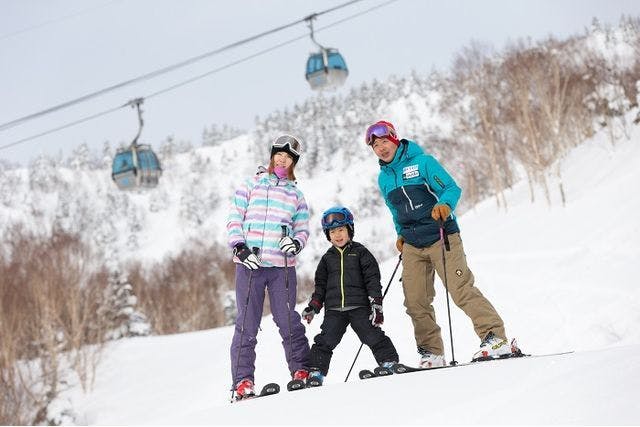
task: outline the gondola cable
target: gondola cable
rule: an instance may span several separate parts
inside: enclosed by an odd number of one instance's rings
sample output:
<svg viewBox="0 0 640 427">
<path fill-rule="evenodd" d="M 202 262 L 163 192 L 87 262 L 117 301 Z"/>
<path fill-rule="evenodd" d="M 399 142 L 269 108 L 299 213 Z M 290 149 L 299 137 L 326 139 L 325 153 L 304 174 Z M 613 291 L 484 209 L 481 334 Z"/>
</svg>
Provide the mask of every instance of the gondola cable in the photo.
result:
<svg viewBox="0 0 640 427">
<path fill-rule="evenodd" d="M 145 96 L 144 99 L 148 99 L 169 92 L 178 88 L 194 82 L 208 76 L 224 70 L 228 68 L 269 52 L 302 39 L 309 37 L 308 33 L 281 43 L 215 69 L 191 78 Z M 0 146 L 0 151 L 68 128 L 115 112 L 123 108 L 130 106 L 131 100 L 127 103 L 108 109 L 43 132 L 29 136 L 5 145 Z M 399 0 L 390 0 L 339 20 L 327 25 L 320 27 L 315 30 L 317 32 L 330 28 L 395 2 Z"/>
<path fill-rule="evenodd" d="M 305 21 L 308 18 L 304 18 L 247 38 L 177 63 L 139 76 L 68 101 L 49 108 L 5 123 L 0 125 L 0 131 L 6 130 L 21 124 L 25 122 L 72 106 L 106 94 L 118 89 L 156 77 L 197 62 L 209 57 L 248 43 L 271 34 L 275 33 L 298 24 Z M 315 14 L 319 16 L 353 4 L 363 0 L 352 0 L 342 4 Z"/>
</svg>

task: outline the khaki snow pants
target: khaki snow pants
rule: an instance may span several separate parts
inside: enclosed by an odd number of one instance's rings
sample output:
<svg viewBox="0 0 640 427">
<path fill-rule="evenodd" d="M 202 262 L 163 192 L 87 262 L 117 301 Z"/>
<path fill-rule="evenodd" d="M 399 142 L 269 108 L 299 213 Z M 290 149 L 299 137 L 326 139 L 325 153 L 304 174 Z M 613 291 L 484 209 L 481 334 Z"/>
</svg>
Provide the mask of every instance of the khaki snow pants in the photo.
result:
<svg viewBox="0 0 640 427">
<path fill-rule="evenodd" d="M 444 284 L 444 270 L 441 241 L 437 241 L 429 247 L 417 248 L 407 243 L 403 245 L 402 260 L 403 269 L 402 278 L 406 312 L 412 319 L 417 345 L 435 354 L 444 355 L 444 350 L 440 327 L 436 322 L 435 312 L 432 303 L 435 297 L 434 280 L 436 271 Z M 476 333 L 482 340 L 490 331 L 500 338 L 506 338 L 503 321 L 492 305 L 474 285 L 474 277 L 467 265 L 460 233 L 455 233 L 448 236 L 451 251 L 446 251 L 446 272 L 448 289 L 453 301 L 472 321 Z"/>
</svg>

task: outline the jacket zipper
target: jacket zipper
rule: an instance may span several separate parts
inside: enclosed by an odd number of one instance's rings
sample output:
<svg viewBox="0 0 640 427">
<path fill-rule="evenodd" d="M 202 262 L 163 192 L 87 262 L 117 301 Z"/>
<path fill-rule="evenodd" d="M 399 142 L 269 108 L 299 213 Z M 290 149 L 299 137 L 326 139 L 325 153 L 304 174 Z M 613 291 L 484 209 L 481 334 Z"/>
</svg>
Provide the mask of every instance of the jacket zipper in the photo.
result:
<svg viewBox="0 0 640 427">
<path fill-rule="evenodd" d="M 339 248 L 335 248 L 339 251 L 340 255 L 340 277 L 341 299 L 341 308 L 345 308 L 345 302 L 344 281 L 344 257 L 343 259 L 344 250 Z"/>
<path fill-rule="evenodd" d="M 260 248 L 260 253 L 262 256 L 262 250 L 264 246 L 264 241 L 266 230 L 266 222 L 268 215 L 270 203 L 269 205 L 269 192 L 271 184 L 270 179 L 267 180 L 266 202 L 266 209 L 264 218 L 263 223 L 263 227 L 261 243 Z M 259 258 L 262 259 L 261 255 Z"/>
</svg>

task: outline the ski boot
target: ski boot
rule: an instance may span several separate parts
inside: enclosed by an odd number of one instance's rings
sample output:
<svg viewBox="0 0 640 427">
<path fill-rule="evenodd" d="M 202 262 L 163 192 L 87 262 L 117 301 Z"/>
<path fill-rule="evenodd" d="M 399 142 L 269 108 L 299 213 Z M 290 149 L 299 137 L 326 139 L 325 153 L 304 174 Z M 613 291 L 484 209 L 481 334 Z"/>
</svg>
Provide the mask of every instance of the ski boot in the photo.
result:
<svg viewBox="0 0 640 427">
<path fill-rule="evenodd" d="M 236 394 L 236 400 L 240 400 L 250 398 L 255 396 L 254 384 L 252 380 L 248 379 L 244 379 L 237 383 L 235 392 Z"/>
<path fill-rule="evenodd" d="M 512 348 L 507 339 L 499 338 L 495 336 L 493 332 L 489 332 L 482 341 L 479 349 L 473 356 L 472 361 L 483 361 L 504 358 L 511 357 L 512 353 Z"/>
<path fill-rule="evenodd" d="M 442 367 L 446 365 L 446 361 L 445 360 L 444 355 L 438 355 L 433 353 L 428 350 L 418 346 L 418 353 L 421 355 L 419 363 L 419 367 L 428 369 L 433 368 Z"/>
</svg>

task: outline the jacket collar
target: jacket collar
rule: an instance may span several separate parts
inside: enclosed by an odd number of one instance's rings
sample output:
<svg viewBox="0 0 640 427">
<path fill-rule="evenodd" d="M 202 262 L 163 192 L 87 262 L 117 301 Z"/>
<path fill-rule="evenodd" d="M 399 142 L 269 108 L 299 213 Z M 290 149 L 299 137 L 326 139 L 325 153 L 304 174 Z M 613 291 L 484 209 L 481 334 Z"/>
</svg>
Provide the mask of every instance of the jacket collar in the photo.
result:
<svg viewBox="0 0 640 427">
<path fill-rule="evenodd" d="M 401 139 L 400 144 L 395 154 L 393 159 L 389 163 L 379 160 L 379 164 L 381 168 L 387 166 L 395 167 L 407 159 L 412 158 L 418 155 L 424 154 L 424 152 L 420 146 L 413 141 L 405 139 Z"/>
</svg>

